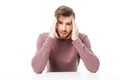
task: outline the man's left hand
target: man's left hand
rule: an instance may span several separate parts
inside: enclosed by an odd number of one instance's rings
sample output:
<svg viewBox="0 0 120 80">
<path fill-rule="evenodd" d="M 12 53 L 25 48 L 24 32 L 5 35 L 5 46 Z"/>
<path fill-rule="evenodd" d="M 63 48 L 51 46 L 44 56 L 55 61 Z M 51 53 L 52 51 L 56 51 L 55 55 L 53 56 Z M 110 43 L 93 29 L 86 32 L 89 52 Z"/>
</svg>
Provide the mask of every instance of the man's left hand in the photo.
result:
<svg viewBox="0 0 120 80">
<path fill-rule="evenodd" d="M 74 17 L 72 20 L 72 24 L 73 26 L 71 39 L 74 40 L 78 39 L 79 31 L 79 30 L 75 22 Z"/>
</svg>

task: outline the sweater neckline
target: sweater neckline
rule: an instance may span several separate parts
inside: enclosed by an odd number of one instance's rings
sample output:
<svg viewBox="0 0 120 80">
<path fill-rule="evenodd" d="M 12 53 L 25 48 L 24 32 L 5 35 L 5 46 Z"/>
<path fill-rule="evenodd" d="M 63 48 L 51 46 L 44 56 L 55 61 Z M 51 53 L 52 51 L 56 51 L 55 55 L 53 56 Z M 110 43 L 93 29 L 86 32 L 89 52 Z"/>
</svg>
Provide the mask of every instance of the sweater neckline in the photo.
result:
<svg viewBox="0 0 120 80">
<path fill-rule="evenodd" d="M 55 38 L 56 41 L 62 43 L 69 43 L 73 40 L 70 38 L 66 40 Z"/>
</svg>

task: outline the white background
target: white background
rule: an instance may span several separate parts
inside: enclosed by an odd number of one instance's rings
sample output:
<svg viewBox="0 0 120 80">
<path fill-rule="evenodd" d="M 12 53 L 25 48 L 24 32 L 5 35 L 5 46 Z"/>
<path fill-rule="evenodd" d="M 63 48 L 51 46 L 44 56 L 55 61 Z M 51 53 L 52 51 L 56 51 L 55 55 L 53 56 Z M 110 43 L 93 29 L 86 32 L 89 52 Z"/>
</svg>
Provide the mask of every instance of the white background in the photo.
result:
<svg viewBox="0 0 120 80">
<path fill-rule="evenodd" d="M 120 52 L 120 35 L 119 37 L 120 31 L 119 32 L 120 22 L 120 1 L 118 0 L 42 0 L 44 1 L 38 0 L 0 0 L 0 80 L 6 80 L 14 77 L 14 79 L 19 78 L 16 80 L 23 78 L 24 80 L 23 75 L 24 77 L 27 75 L 32 75 L 29 77 L 27 76 L 27 78 L 31 79 L 34 74 L 35 74 L 32 69 L 31 66 L 31 60 L 35 53 L 36 47 L 36 42 L 39 34 L 43 32 L 48 32 L 49 30 L 50 24 L 51 26 L 54 19 L 54 12 L 57 7 L 61 5 L 66 5 L 72 7 L 76 14 L 76 21 L 77 25 L 79 28 L 80 32 L 87 34 L 91 42 L 92 50 L 94 51 L 95 55 L 99 57 L 100 63 L 100 67 L 98 72 L 100 75 L 103 74 L 110 76 L 114 78 L 119 79 L 120 64 L 120 60 L 119 56 Z M 79 71 L 87 71 L 83 64 L 84 63 L 80 63 Z"/>
</svg>

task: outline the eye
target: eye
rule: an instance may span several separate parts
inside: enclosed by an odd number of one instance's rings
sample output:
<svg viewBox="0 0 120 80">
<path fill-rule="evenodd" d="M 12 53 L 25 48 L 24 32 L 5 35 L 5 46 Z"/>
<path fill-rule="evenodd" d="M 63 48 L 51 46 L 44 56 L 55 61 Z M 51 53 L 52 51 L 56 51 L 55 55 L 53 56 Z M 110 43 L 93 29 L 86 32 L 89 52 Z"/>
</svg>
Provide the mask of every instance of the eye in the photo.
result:
<svg viewBox="0 0 120 80">
<path fill-rule="evenodd" d="M 58 21 L 58 24 L 62 24 L 62 22 L 60 21 Z"/>
<path fill-rule="evenodd" d="M 71 23 L 67 23 L 67 25 L 71 25 Z"/>
</svg>

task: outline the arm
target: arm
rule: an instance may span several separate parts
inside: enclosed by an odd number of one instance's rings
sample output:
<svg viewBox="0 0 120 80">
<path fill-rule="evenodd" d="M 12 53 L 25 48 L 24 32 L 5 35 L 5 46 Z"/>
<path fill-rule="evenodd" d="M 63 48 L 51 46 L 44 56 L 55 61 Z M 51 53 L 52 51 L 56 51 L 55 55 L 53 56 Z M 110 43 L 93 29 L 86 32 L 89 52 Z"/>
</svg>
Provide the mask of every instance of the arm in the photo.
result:
<svg viewBox="0 0 120 80">
<path fill-rule="evenodd" d="M 99 67 L 99 60 L 94 54 L 91 49 L 91 46 L 89 40 L 87 36 L 84 36 L 83 40 L 82 40 L 79 38 L 73 41 L 73 44 L 74 46 L 77 50 L 80 56 L 84 63 L 84 64 L 89 71 L 94 73 L 97 72 L 97 71 Z"/>
<path fill-rule="evenodd" d="M 47 37 L 46 35 L 47 39 L 46 40 L 45 36 L 40 35 L 37 42 L 37 47 L 36 54 L 33 58 L 32 61 L 31 65 L 32 63 L 33 70 L 37 73 L 42 73 L 42 72 L 44 69 L 48 61 L 50 53 L 51 53 L 53 42 L 54 37 L 55 39 L 55 34 L 56 24 L 57 20 L 55 19 L 51 27 L 50 26 L 50 31 L 48 35 Z"/>
<path fill-rule="evenodd" d="M 81 34 L 82 35 L 79 35 L 79 31 L 78 27 L 77 27 L 74 19 L 72 19 L 73 26 L 72 37 L 71 37 L 73 41 L 74 42 L 72 42 L 74 47 L 75 47 L 79 54 L 84 63 L 84 64 L 86 67 L 90 72 L 95 72 L 93 73 L 97 72 L 98 68 L 99 68 L 99 64 L 100 64 L 99 60 L 94 54 L 91 49 L 90 41 L 89 40 L 87 36 L 85 34 L 85 36 Z"/>
<path fill-rule="evenodd" d="M 45 38 L 41 35 L 40 35 L 37 42 L 37 48 L 35 56 L 33 57 L 31 65 L 32 65 L 33 70 L 37 73 L 42 73 L 42 72 L 44 69 L 48 61 L 49 57 L 49 55 L 51 51 L 52 45 L 51 47 L 52 43 L 52 39 L 49 37 L 46 38 L 48 39 L 43 39 Z"/>
</svg>

